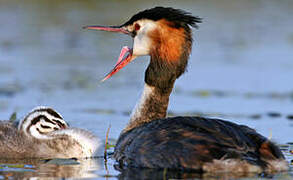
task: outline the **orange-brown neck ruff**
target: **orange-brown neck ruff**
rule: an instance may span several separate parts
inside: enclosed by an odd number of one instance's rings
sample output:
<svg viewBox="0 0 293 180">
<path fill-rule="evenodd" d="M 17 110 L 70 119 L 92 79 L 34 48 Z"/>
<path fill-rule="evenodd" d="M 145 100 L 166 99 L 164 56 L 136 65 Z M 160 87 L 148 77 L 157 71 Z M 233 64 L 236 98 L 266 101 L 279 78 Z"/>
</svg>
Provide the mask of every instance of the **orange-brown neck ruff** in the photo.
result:
<svg viewBox="0 0 293 180">
<path fill-rule="evenodd" d="M 160 57 L 160 59 L 164 60 L 169 63 L 173 64 L 180 60 L 180 57 L 182 53 L 182 45 L 185 41 L 185 37 L 184 28 L 181 27 L 177 28 L 175 27 L 174 23 L 168 21 L 164 19 L 157 22 L 158 26 L 154 31 L 150 32 L 149 36 L 150 36 L 153 42 L 151 43 L 154 45 L 152 50 L 155 55 Z"/>
<path fill-rule="evenodd" d="M 151 57 L 151 60 L 145 74 L 145 81 L 148 85 L 153 86 L 157 88 L 162 92 L 167 92 L 169 93 L 172 88 L 175 81 L 180 75 L 184 73 L 187 66 L 189 56 L 191 49 L 192 41 L 191 30 L 187 25 L 185 26 L 176 27 L 173 23 L 163 19 L 163 20 L 158 21 L 158 28 L 157 28 L 149 34 L 152 40 L 153 47 L 150 53 Z"/>
<path fill-rule="evenodd" d="M 178 28 L 174 27 L 173 23 L 164 19 L 157 22 L 158 26 L 155 30 L 149 33 L 149 35 L 153 42 L 152 41 L 153 46 L 152 51 L 154 56 L 158 56 L 163 60 L 171 64 L 173 64 L 180 60 L 180 57 L 182 53 L 182 44 L 184 43 L 185 39 L 184 29 L 182 27 Z"/>
</svg>

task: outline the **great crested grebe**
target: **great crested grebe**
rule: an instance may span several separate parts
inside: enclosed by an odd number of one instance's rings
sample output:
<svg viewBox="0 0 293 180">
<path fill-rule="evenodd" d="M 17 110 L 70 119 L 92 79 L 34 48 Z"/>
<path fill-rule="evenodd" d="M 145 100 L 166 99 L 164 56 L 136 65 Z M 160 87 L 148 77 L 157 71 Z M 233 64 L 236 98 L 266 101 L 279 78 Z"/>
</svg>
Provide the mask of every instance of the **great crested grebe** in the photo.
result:
<svg viewBox="0 0 293 180">
<path fill-rule="evenodd" d="M 100 144 L 99 139 L 89 132 L 81 129 L 73 128 L 68 127 L 67 123 L 63 119 L 61 115 L 51 108 L 47 107 L 38 107 L 34 109 L 22 120 L 17 125 L 7 121 L 0 121 L 0 159 L 48 158 L 84 158 L 93 156 Z"/>
<path fill-rule="evenodd" d="M 217 172 L 222 171 L 245 172 L 270 172 L 287 170 L 288 166 L 279 148 L 269 140 L 249 127 L 218 119 L 214 119 L 199 117 L 172 117 L 166 118 L 169 96 L 173 88 L 175 80 L 185 72 L 192 45 L 192 32 L 190 27 L 197 27 L 197 23 L 201 22 L 200 18 L 192 16 L 190 13 L 177 9 L 162 7 L 155 7 L 137 13 L 121 26 L 86 26 L 85 29 L 101 30 L 105 31 L 118 32 L 130 35 L 133 39 L 133 49 L 125 47 L 121 52 L 120 56 L 113 70 L 106 76 L 104 80 L 110 77 L 121 69 L 138 56 L 150 55 L 150 62 L 145 73 L 145 84 L 141 99 L 134 109 L 131 116 L 129 123 L 121 133 L 115 148 L 114 157 L 119 163 L 121 167 L 163 168 L 185 170 L 193 170 L 203 172 Z M 124 57 L 127 52 L 130 54 Z"/>
</svg>

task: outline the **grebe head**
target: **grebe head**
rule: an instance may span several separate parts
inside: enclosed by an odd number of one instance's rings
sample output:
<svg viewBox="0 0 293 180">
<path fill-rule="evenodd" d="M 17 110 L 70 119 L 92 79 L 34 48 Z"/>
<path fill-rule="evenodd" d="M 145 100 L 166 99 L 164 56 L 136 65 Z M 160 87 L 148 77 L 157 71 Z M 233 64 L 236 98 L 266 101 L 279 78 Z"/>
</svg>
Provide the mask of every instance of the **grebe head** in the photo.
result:
<svg viewBox="0 0 293 180">
<path fill-rule="evenodd" d="M 65 122 L 60 114 L 53 109 L 48 107 L 38 107 L 34 109 L 27 115 L 26 115 L 24 119 L 19 123 L 18 128 L 21 131 L 27 136 L 32 137 L 39 139 L 49 139 L 50 137 L 46 135 L 57 130 L 64 129 L 68 127 L 67 123 Z"/>
<path fill-rule="evenodd" d="M 200 18 L 192 16 L 190 13 L 177 9 L 162 7 L 156 7 L 149 9 L 140 12 L 131 17 L 127 22 L 119 26 L 87 26 L 83 28 L 89 29 L 123 33 L 129 35 L 133 38 L 133 48 L 124 47 L 122 50 L 117 62 L 114 68 L 103 80 L 107 79 L 117 72 L 138 56 L 151 55 L 151 61 L 156 64 L 156 67 L 160 67 L 169 71 L 173 71 L 176 80 L 185 70 L 192 45 L 192 36 L 190 26 L 197 27 L 197 23 L 201 22 Z M 130 53 L 125 57 L 124 57 L 126 53 Z"/>
</svg>

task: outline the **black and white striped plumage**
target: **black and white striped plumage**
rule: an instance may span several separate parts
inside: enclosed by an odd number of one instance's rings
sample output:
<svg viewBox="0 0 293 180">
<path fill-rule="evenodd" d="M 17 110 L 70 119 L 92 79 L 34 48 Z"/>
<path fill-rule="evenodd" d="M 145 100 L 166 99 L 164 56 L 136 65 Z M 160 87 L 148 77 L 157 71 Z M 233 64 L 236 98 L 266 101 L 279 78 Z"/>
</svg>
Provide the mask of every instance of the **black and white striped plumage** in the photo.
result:
<svg viewBox="0 0 293 180">
<path fill-rule="evenodd" d="M 48 134 L 48 133 L 59 130 L 63 129 L 68 128 L 68 126 L 66 122 L 65 122 L 60 114 L 51 108 L 45 107 L 39 107 L 34 109 L 19 123 L 18 128 L 21 131 L 26 135 L 28 136 L 32 136 L 38 139 L 44 139 L 51 138 Z"/>
<path fill-rule="evenodd" d="M 74 157 L 77 158 L 90 157 L 95 154 L 100 144 L 99 139 L 91 133 L 82 129 L 68 127 L 67 123 L 63 120 L 62 116 L 53 109 L 48 107 L 37 107 L 21 120 L 18 125 L 5 121 L 0 121 L 0 159 L 7 158 L 19 159 L 20 158 L 70 158 Z"/>
</svg>

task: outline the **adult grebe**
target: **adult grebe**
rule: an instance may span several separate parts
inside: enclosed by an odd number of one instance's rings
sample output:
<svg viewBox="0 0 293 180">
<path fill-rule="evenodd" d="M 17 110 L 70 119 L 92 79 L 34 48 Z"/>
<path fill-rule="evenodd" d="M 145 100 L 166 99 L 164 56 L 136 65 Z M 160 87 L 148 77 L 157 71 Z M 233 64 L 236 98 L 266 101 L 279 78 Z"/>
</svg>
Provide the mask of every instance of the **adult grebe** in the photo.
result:
<svg viewBox="0 0 293 180">
<path fill-rule="evenodd" d="M 20 121 L 18 125 L 5 121 L 0 121 L 0 159 L 13 159 L 36 158 L 84 158 L 93 156 L 100 144 L 99 139 L 91 133 L 82 129 L 68 127 L 67 123 L 63 120 L 62 116 L 53 109 L 48 107 L 37 107 L 30 112 L 27 116 Z"/>
<path fill-rule="evenodd" d="M 199 117 L 178 117 L 166 118 L 169 96 L 174 85 L 175 80 L 185 72 L 192 45 L 192 33 L 190 26 L 197 27 L 196 23 L 200 23 L 201 19 L 181 10 L 177 9 L 161 7 L 144 10 L 136 14 L 128 21 L 120 26 L 85 26 L 86 29 L 100 30 L 124 33 L 132 36 L 133 40 L 133 49 L 125 47 L 122 51 L 114 69 L 106 76 L 104 80 L 108 78 L 117 72 L 138 56 L 150 55 L 150 63 L 147 68 L 145 74 L 145 84 L 141 99 L 133 111 L 129 123 L 121 134 L 115 148 L 114 157 L 122 167 L 165 168 L 171 169 L 190 170 L 194 170 L 202 172 L 217 172 L 222 171 L 245 172 L 260 172 L 264 171 L 269 172 L 288 170 L 287 163 L 278 147 L 269 140 L 249 127 L 218 119 L 214 119 Z M 123 57 L 128 51 L 129 53 L 124 59 Z"/>
</svg>

